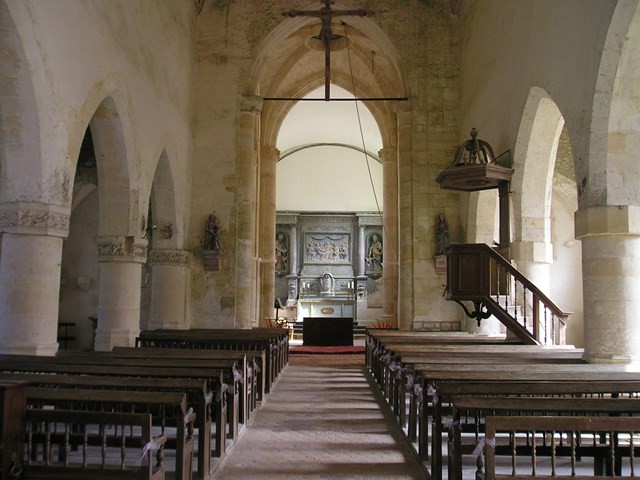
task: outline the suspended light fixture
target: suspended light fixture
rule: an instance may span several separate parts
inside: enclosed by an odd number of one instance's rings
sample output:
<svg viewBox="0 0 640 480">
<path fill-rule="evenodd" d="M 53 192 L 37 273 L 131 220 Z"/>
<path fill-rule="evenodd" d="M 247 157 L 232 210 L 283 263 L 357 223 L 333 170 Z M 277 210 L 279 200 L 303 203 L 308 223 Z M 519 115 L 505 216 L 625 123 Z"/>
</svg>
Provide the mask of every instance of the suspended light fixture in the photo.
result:
<svg viewBox="0 0 640 480">
<path fill-rule="evenodd" d="M 458 147 L 453 162 L 443 171 L 439 174 L 436 180 L 441 188 L 464 191 L 477 191 L 495 188 L 499 187 L 501 183 L 510 181 L 513 174 L 513 169 L 499 164 L 489 143 L 477 138 L 478 131 L 473 127 L 470 133 L 471 138 Z"/>
</svg>

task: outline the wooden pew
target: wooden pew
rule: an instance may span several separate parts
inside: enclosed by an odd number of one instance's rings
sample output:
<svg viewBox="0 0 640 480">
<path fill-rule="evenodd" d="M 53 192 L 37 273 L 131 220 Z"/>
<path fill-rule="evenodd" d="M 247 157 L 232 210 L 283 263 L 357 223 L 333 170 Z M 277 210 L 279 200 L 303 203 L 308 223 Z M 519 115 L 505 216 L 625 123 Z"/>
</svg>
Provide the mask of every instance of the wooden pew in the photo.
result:
<svg viewBox="0 0 640 480">
<path fill-rule="evenodd" d="M 419 428 L 418 448 L 420 457 L 425 460 L 428 458 L 428 441 L 427 428 L 429 418 L 433 418 L 432 426 L 431 473 L 433 480 L 440 480 L 442 472 L 442 405 L 441 390 L 447 382 L 471 382 L 475 383 L 492 382 L 537 382 L 548 383 L 561 395 L 563 383 L 576 382 L 583 382 L 592 388 L 599 382 L 631 382 L 640 379 L 640 374 L 629 370 L 630 366 L 581 364 L 571 365 L 553 365 L 543 364 L 521 365 L 497 364 L 491 365 L 450 365 L 445 368 L 440 364 L 418 364 L 414 366 L 418 375 L 419 389 L 425 393 L 417 415 Z M 415 395 L 412 395 L 410 418 L 415 409 Z M 523 391 L 522 395 L 528 395 L 527 391 Z"/>
<path fill-rule="evenodd" d="M 4 372 L 0 374 L 0 382 L 16 381 L 26 383 L 33 387 L 46 387 L 60 389 L 78 389 L 119 390 L 177 392 L 187 394 L 187 405 L 193 405 L 196 413 L 195 426 L 198 431 L 198 462 L 197 471 L 200 478 L 208 478 L 210 474 L 212 453 L 217 458 L 223 457 L 226 437 L 226 428 L 224 423 L 216 426 L 213 452 L 211 447 L 212 425 L 212 419 L 217 412 L 217 422 L 227 418 L 226 407 L 226 399 L 222 398 L 218 405 L 218 411 L 213 413 L 215 392 L 209 390 L 208 382 L 203 379 L 166 378 L 159 382 L 157 378 L 150 378 L 83 375 L 79 378 L 75 375 L 63 374 L 53 374 Z"/>
<path fill-rule="evenodd" d="M 116 478 L 126 480 L 164 480 L 165 472 L 162 464 L 166 437 L 152 437 L 152 426 L 151 415 L 146 414 L 29 409 L 26 412 L 26 449 L 21 479 L 26 480 L 106 480 Z M 76 443 L 80 446 L 78 455 L 73 455 L 70 450 L 71 443 Z M 91 446 L 99 446 L 88 454 Z M 51 455 L 52 451 L 58 453 L 57 458 Z M 148 445 L 153 448 L 144 448 Z"/>
<path fill-rule="evenodd" d="M 235 386 L 225 387 L 221 371 L 217 372 L 209 368 L 171 367 L 156 368 L 156 367 L 130 365 L 116 367 L 104 364 L 88 365 L 77 363 L 54 363 L 57 357 L 29 356 L 7 356 L 21 358 L 13 360 L 4 356 L 0 357 L 0 372 L 45 373 L 68 375 L 72 375 L 82 380 L 84 375 L 132 377 L 142 380 L 146 378 L 153 379 L 158 383 L 158 379 L 163 379 L 171 378 L 202 379 L 207 381 L 216 398 L 216 443 L 211 453 L 215 456 L 223 457 L 225 451 L 226 435 L 229 418 L 227 406 L 227 396 L 234 396 Z M 211 465 L 203 459 L 199 459 L 200 472 L 204 479 Z M 231 417 L 233 422 L 229 427 L 231 436 L 238 433 L 237 416 Z M 207 430 L 207 417 L 198 420 L 198 428 L 205 432 L 211 429 Z M 199 441 L 205 442 L 210 438 L 203 435 L 199 437 Z M 232 391 L 231 395 L 224 393 L 227 388 Z"/>
<path fill-rule="evenodd" d="M 180 330 L 163 329 L 142 331 L 136 341 L 136 347 L 169 347 L 240 350 L 264 350 L 266 354 L 266 364 L 265 387 L 266 392 L 270 391 L 271 386 L 288 360 L 288 353 L 289 337 L 283 329 L 253 329 L 249 330 L 237 329 L 202 329 Z"/>
<path fill-rule="evenodd" d="M 640 429 L 640 417 L 628 417 L 620 418 L 587 416 L 573 417 L 539 416 L 487 416 L 485 448 L 486 472 L 479 470 L 476 474 L 476 479 L 526 478 L 530 479 L 542 476 L 549 478 L 549 474 L 540 472 L 536 468 L 536 456 L 532 457 L 531 465 L 521 465 L 520 471 L 526 472 L 515 477 L 511 470 L 502 474 L 497 471 L 495 457 L 495 446 L 500 440 L 499 433 L 508 438 L 516 432 L 523 432 L 531 438 L 540 438 L 540 432 L 564 432 L 571 440 L 584 433 L 598 438 L 598 446 L 613 463 L 620 460 L 624 450 L 628 451 L 626 455 L 632 462 L 637 454 L 637 448 L 632 441 L 624 447 L 621 440 L 625 436 L 638 443 L 637 433 Z M 555 454 L 559 444 L 555 434 L 551 439 L 551 450 L 549 454 L 552 466 L 553 478 L 571 478 L 575 479 L 592 478 L 603 478 L 596 474 L 592 477 L 579 473 L 576 468 L 580 448 L 569 448 L 570 465 L 568 469 L 560 469 L 556 463 L 557 456 Z M 628 479 L 635 478 L 634 467 L 617 477 Z M 515 465 L 517 452 L 513 452 L 512 464 Z M 570 446 L 577 445 L 575 441 Z"/>
<path fill-rule="evenodd" d="M 167 438 L 164 448 L 175 451 L 175 480 L 191 480 L 195 447 L 194 429 L 195 413 L 187 408 L 186 394 L 181 393 L 154 391 L 107 390 L 89 389 L 59 389 L 47 387 L 27 387 L 27 407 L 32 408 L 50 408 L 75 411 L 146 413 L 151 413 L 152 425 L 161 429 L 161 435 Z M 175 435 L 168 434 L 168 427 L 175 428 Z"/>
<path fill-rule="evenodd" d="M 640 416 L 640 402 L 637 398 L 563 397 L 509 397 L 505 396 L 485 397 L 464 396 L 453 398 L 453 415 L 450 422 L 448 448 L 448 480 L 462 480 L 462 454 L 473 454 L 488 416 L 499 415 L 521 415 L 530 416 L 534 415 L 607 416 Z M 462 442 L 462 435 L 466 431 L 473 431 L 472 439 L 473 443 L 465 447 Z M 594 464 L 594 474 L 605 474 L 601 457 Z M 510 448 L 506 451 L 502 448 L 500 454 L 511 454 Z M 588 452 L 583 448 L 579 453 L 588 456 Z M 610 470 L 609 474 L 614 473 L 619 476 L 620 471 Z M 466 421 L 470 416 L 472 421 Z"/>
</svg>

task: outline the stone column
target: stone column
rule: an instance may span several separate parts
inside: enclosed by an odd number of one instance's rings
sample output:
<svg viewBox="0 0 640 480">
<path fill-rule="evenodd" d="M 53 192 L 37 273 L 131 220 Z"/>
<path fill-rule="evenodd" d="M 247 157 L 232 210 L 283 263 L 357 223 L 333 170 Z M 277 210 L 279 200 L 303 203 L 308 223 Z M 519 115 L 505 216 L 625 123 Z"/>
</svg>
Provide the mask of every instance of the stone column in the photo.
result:
<svg viewBox="0 0 640 480">
<path fill-rule="evenodd" d="M 256 305 L 258 297 L 256 260 L 258 256 L 256 235 L 257 177 L 257 141 L 259 129 L 259 115 L 262 103 L 261 99 L 254 97 L 245 97 L 240 108 L 237 136 L 236 173 L 237 177 L 236 206 L 235 273 L 235 308 L 234 324 L 236 328 L 251 328 L 258 314 Z"/>
<path fill-rule="evenodd" d="M 413 277 L 414 254 L 413 213 L 414 202 L 413 193 L 413 184 L 414 178 L 412 148 L 412 114 L 410 102 L 399 102 L 396 107 L 398 146 L 397 163 L 398 181 L 397 185 L 398 197 L 398 260 L 399 264 L 398 277 L 398 300 L 397 304 L 398 326 L 401 330 L 413 330 L 414 310 L 413 300 L 414 296 Z"/>
<path fill-rule="evenodd" d="M 366 250 L 365 227 L 361 224 L 358 229 L 358 268 L 357 277 L 365 277 L 365 258 L 367 253 Z M 384 250 L 383 253 L 384 256 Z"/>
<path fill-rule="evenodd" d="M 290 273 L 290 275 L 297 275 L 298 267 L 298 256 L 297 225 L 293 223 L 290 227 L 289 244 Z"/>
<path fill-rule="evenodd" d="M 97 330 L 96 328 L 95 351 L 109 351 L 115 346 L 134 346 L 136 337 L 140 330 L 141 271 L 147 255 L 147 239 L 129 236 L 106 236 L 98 238 L 98 259 L 100 270 L 100 281 Z"/>
<path fill-rule="evenodd" d="M 0 228 L 2 232 L 0 256 L 0 353 L 7 354 L 54 355 L 58 348 L 57 337 L 59 306 L 59 294 L 63 240 L 68 234 L 70 213 L 68 208 L 32 203 L 13 203 L 0 206 Z"/>
<path fill-rule="evenodd" d="M 398 185 L 397 162 L 397 151 L 392 148 L 383 148 L 379 153 L 383 166 L 383 179 L 384 183 L 383 194 L 383 214 L 384 236 L 385 240 L 383 244 L 383 286 L 384 290 L 383 305 L 383 320 L 394 327 L 398 326 L 397 308 L 398 292 L 398 269 L 399 265 L 398 256 Z"/>
<path fill-rule="evenodd" d="M 151 298 L 149 328 L 154 329 L 160 328 L 185 329 L 189 327 L 188 323 L 189 319 L 188 315 L 190 292 L 190 281 L 191 275 L 190 268 L 192 257 L 191 253 L 183 250 L 171 249 L 152 249 L 149 254 L 149 263 L 151 270 Z"/>
<path fill-rule="evenodd" d="M 546 295 L 550 296 L 550 265 L 553 259 L 552 243 L 531 241 L 518 241 L 511 244 L 511 252 L 514 260 L 516 261 L 518 270 L 523 274 Z"/>
<path fill-rule="evenodd" d="M 259 256 L 262 260 L 260 264 L 260 322 L 266 324 L 267 319 L 273 316 L 275 295 L 275 265 L 276 205 L 275 201 L 276 193 L 276 167 L 279 157 L 279 152 L 274 146 L 262 146 L 260 161 L 260 232 L 259 243 L 260 247 Z M 291 246 L 289 246 L 289 255 L 291 255 Z"/>
<path fill-rule="evenodd" d="M 625 363 L 638 362 L 640 358 L 640 322 L 637 317 L 640 310 L 640 230 L 640 206 L 604 206 L 585 208 L 576 211 L 575 224 L 576 237 L 582 241 L 582 259 L 583 278 L 585 358 L 589 363 Z"/>
</svg>

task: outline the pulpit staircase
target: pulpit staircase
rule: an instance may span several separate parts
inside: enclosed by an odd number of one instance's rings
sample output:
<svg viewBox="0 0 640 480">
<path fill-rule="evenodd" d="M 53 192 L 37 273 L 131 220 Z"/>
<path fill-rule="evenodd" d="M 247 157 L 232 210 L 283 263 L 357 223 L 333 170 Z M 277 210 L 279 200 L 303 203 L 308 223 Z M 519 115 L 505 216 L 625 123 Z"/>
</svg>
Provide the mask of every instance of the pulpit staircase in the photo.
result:
<svg viewBox="0 0 640 480">
<path fill-rule="evenodd" d="M 558 307 L 537 287 L 511 264 L 508 260 L 486 244 L 451 244 L 446 248 L 447 262 L 447 285 L 445 293 L 446 298 L 461 305 L 468 317 L 476 319 L 479 326 L 483 319 L 493 316 L 503 324 L 511 335 L 516 337 L 525 344 L 552 345 L 562 345 L 566 343 L 566 329 L 569 313 L 564 312 Z M 470 302 L 474 306 L 470 309 L 464 302 Z"/>
</svg>

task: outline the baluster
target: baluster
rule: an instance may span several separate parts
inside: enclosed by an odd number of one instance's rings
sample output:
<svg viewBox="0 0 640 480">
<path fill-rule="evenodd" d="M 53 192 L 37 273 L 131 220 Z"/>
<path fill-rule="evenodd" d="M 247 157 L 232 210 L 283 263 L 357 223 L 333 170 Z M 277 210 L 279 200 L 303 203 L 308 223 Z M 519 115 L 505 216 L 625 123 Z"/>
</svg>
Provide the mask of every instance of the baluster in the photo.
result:
<svg viewBox="0 0 640 480">
<path fill-rule="evenodd" d="M 557 341 L 556 334 L 556 316 L 553 312 L 552 314 L 551 321 L 551 339 L 552 345 L 556 345 Z"/>
<path fill-rule="evenodd" d="M 99 424 L 99 429 L 101 437 L 102 442 L 101 443 L 101 466 L 104 470 L 106 464 L 107 444 L 107 439 L 105 426 L 101 424 L 100 426 Z"/>
<path fill-rule="evenodd" d="M 571 466 L 571 476 L 575 478 L 576 472 L 576 438 L 577 432 L 570 432 L 571 438 L 570 446 L 571 448 L 571 458 L 570 462 Z"/>
<path fill-rule="evenodd" d="M 120 448 L 121 462 L 120 466 L 121 470 L 125 470 L 125 460 L 126 438 L 126 433 L 125 424 L 122 424 L 121 427 L 120 438 L 121 444 Z"/>
<path fill-rule="evenodd" d="M 634 448 L 634 436 L 635 432 L 630 432 L 629 446 L 630 450 L 629 458 L 630 460 L 630 476 L 635 476 L 634 467 L 634 461 L 635 455 Z"/>
<path fill-rule="evenodd" d="M 527 328 L 527 309 L 528 305 L 527 298 L 527 289 L 523 284 L 522 292 L 523 290 L 523 308 L 522 306 L 523 312 L 523 326 L 526 330 Z"/>
<path fill-rule="evenodd" d="M 536 463 L 537 459 L 536 448 L 537 443 L 536 440 L 536 433 L 535 429 L 532 433 L 532 448 L 531 452 L 532 470 L 532 476 L 535 477 L 536 475 Z"/>
<path fill-rule="evenodd" d="M 516 449 L 516 432 L 514 431 L 510 433 L 511 457 L 512 471 L 512 476 L 516 476 L 516 454 L 517 456 Z"/>
<path fill-rule="evenodd" d="M 551 434 L 551 475 L 552 477 L 556 476 L 556 442 L 555 431 L 552 431 Z"/>
<path fill-rule="evenodd" d="M 518 303 L 517 299 L 518 293 L 518 284 L 517 280 L 514 279 L 513 298 L 514 299 L 513 304 L 514 311 L 513 316 L 516 320 L 517 322 L 518 312 L 517 314 Z"/>
<path fill-rule="evenodd" d="M 609 452 L 609 459 L 611 467 L 611 471 L 610 473 L 611 475 L 615 475 L 616 469 L 615 448 L 616 446 L 615 435 L 613 431 L 609 433 L 609 441 L 610 445 Z"/>
</svg>

